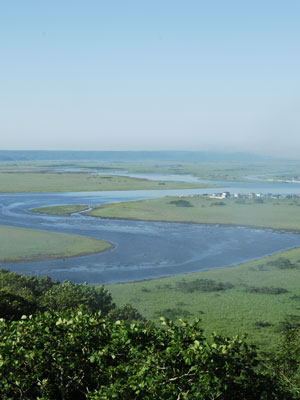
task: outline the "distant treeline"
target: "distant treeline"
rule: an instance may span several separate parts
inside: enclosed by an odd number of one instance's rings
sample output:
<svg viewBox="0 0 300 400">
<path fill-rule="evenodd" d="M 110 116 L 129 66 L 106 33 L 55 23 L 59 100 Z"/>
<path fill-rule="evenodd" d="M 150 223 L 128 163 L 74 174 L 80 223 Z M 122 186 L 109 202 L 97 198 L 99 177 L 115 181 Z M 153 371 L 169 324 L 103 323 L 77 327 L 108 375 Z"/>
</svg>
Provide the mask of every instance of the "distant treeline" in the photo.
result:
<svg viewBox="0 0 300 400">
<path fill-rule="evenodd" d="M 54 160 L 59 161 L 83 161 L 102 161 L 115 162 L 126 161 L 128 162 L 146 160 L 150 161 L 183 162 L 212 162 L 241 161 L 249 161 L 262 160 L 267 158 L 255 154 L 239 152 L 233 153 L 202 151 L 46 151 L 32 150 L 28 151 L 18 150 L 0 150 L 0 161 L 50 161 Z"/>
</svg>

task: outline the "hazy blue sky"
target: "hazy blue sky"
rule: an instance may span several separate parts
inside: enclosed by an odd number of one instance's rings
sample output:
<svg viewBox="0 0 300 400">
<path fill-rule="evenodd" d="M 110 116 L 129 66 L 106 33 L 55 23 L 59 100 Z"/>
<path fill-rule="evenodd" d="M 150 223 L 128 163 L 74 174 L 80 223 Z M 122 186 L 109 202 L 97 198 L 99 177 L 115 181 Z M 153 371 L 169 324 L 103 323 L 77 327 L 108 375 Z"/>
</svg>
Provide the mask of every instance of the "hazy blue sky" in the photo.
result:
<svg viewBox="0 0 300 400">
<path fill-rule="evenodd" d="M 0 0 L 0 119 L 1 149 L 150 150 L 205 150 L 209 149 L 242 150 L 296 156 L 300 154 L 300 0 L 295 0 L 124 0 Z"/>
</svg>

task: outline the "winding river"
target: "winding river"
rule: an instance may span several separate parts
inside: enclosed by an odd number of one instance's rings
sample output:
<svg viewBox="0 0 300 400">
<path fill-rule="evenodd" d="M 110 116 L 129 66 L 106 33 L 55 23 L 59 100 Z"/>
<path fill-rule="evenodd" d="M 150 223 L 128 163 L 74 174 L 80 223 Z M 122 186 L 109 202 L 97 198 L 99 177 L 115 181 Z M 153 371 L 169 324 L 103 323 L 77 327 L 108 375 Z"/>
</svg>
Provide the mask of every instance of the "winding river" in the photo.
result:
<svg viewBox="0 0 300 400">
<path fill-rule="evenodd" d="M 294 233 L 252 228 L 215 225 L 109 220 L 75 214 L 69 217 L 34 214 L 27 210 L 36 207 L 63 204 L 87 204 L 91 206 L 98 204 L 145 199 L 173 195 L 213 193 L 224 190 L 243 193 L 255 192 L 266 193 L 300 194 L 300 185 L 291 183 L 255 182 L 216 182 L 200 181 L 216 184 L 223 187 L 217 189 L 211 188 L 197 189 L 130 191 L 60 193 L 0 194 L 0 225 L 5 225 L 46 230 L 56 232 L 69 233 L 104 239 L 116 244 L 114 249 L 104 253 L 67 259 L 32 262 L 2 263 L 2 266 L 21 273 L 48 275 L 61 281 L 68 280 L 79 283 L 102 284 L 149 279 L 234 265 L 300 245 L 300 236 Z M 125 174 L 129 176 L 145 177 L 149 179 L 199 181 L 190 176 L 143 174 Z"/>
</svg>

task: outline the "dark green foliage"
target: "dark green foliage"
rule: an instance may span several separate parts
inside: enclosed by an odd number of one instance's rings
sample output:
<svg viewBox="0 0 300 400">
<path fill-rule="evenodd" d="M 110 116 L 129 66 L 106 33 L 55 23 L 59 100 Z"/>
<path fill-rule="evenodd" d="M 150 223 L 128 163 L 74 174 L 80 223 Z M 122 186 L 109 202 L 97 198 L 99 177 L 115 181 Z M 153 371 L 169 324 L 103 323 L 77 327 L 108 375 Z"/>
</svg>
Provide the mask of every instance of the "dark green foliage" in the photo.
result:
<svg viewBox="0 0 300 400">
<path fill-rule="evenodd" d="M 211 206 L 224 206 L 227 204 L 225 202 L 221 201 L 216 201 L 218 202 L 214 202 L 209 205 Z"/>
<path fill-rule="evenodd" d="M 284 332 L 286 332 L 290 330 L 300 329 L 300 315 L 287 315 L 283 321 L 279 324 L 278 330 Z"/>
<path fill-rule="evenodd" d="M 268 262 L 267 265 L 274 266 L 277 268 L 282 269 L 292 269 L 297 268 L 297 265 L 293 264 L 290 260 L 283 257 L 279 257 L 273 261 Z"/>
<path fill-rule="evenodd" d="M 0 318 L 17 319 L 24 315 L 34 314 L 39 308 L 39 300 L 41 296 L 53 287 L 58 285 L 58 282 L 54 282 L 48 277 L 41 277 L 29 275 L 21 275 L 10 271 L 6 269 L 0 269 Z"/>
<path fill-rule="evenodd" d="M 52 288 L 53 286 L 58 285 L 58 281 L 53 282 L 49 276 L 44 276 L 42 277 L 30 275 L 23 275 L 10 271 L 6 269 L 0 269 L 0 289 L 4 289 L 16 293 L 25 297 L 31 297 L 35 298 L 40 296 L 44 294 L 48 290 Z"/>
<path fill-rule="evenodd" d="M 12 322 L 0 320 L 0 363 L 2 375 L 0 382 L 0 397 L 7 400 L 20 399 L 67 400 L 71 399 L 170 400 L 176 399 L 201 400 L 217 399 L 230 400 L 281 400 L 287 400 L 292 398 L 282 386 L 275 374 L 265 368 L 259 359 L 255 348 L 237 337 L 229 338 L 213 335 L 209 340 L 205 338 L 199 323 L 177 325 L 163 320 L 163 328 L 157 328 L 153 325 L 135 324 L 130 325 L 123 322 L 111 323 L 97 315 L 78 310 L 65 312 L 46 313 Z"/>
<path fill-rule="evenodd" d="M 115 307 L 110 293 L 103 287 L 93 287 L 86 285 L 76 284 L 66 281 L 61 284 L 57 281 L 53 282 L 49 277 L 40 277 L 28 275 L 22 275 L 3 269 L 0 272 L 0 318 L 17 319 L 24 315 L 34 314 L 37 310 L 44 311 L 48 310 L 55 311 L 60 311 L 68 309 L 75 309 L 80 306 L 87 310 L 95 312 L 100 311 L 105 315 Z"/>
<path fill-rule="evenodd" d="M 181 200 L 176 200 L 168 202 L 171 204 L 173 204 L 180 207 L 193 207 L 193 206 L 188 200 L 180 199 Z"/>
<path fill-rule="evenodd" d="M 103 286 L 99 287 L 92 287 L 85 284 L 84 285 L 78 284 L 74 284 L 68 281 L 66 281 L 59 285 L 53 286 L 50 290 L 45 293 L 40 302 L 41 306 L 46 310 L 59 311 L 70 309 L 75 309 L 81 306 L 87 310 L 95 312 L 101 310 L 104 316 L 115 307 L 110 294 Z"/>
<path fill-rule="evenodd" d="M 273 324 L 268 322 L 260 321 L 256 321 L 254 325 L 258 328 L 265 328 L 270 327 L 275 325 Z"/>
<path fill-rule="evenodd" d="M 247 286 L 246 291 L 250 293 L 262 294 L 266 294 L 277 295 L 287 293 L 288 291 L 287 289 L 278 287 L 256 287 L 252 286 L 254 287 L 248 287 Z"/>
<path fill-rule="evenodd" d="M 146 319 L 133 307 L 129 304 L 125 304 L 125 305 L 113 308 L 107 315 L 107 319 L 112 322 L 115 322 L 119 320 L 125 321 L 129 323 L 141 321 L 146 322 Z"/>
<path fill-rule="evenodd" d="M 33 314 L 36 312 L 37 308 L 36 304 L 27 300 L 23 297 L 5 290 L 0 290 L 0 317 L 13 320 L 19 319 L 22 315 L 27 314 Z"/>
<path fill-rule="evenodd" d="M 208 279 L 195 279 L 197 280 L 189 281 L 182 280 L 176 283 L 176 289 L 185 293 L 190 293 L 195 291 L 208 292 L 221 291 L 233 288 L 234 286 L 230 283 L 218 282 Z"/>
<path fill-rule="evenodd" d="M 289 297 L 291 298 L 289 299 L 299 301 L 300 299 L 300 295 L 297 295 L 295 294 Z"/>
</svg>

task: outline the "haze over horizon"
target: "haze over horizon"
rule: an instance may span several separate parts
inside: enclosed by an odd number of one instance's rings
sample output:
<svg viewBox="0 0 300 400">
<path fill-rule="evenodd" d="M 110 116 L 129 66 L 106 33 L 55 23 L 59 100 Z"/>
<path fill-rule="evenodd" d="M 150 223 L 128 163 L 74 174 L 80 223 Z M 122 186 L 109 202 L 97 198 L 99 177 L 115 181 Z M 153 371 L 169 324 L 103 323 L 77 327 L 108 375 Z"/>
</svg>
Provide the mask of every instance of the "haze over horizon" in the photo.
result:
<svg viewBox="0 0 300 400">
<path fill-rule="evenodd" d="M 300 77 L 299 20 L 300 2 L 293 0 L 285 2 L 274 0 L 243 2 L 235 0 L 209 2 L 192 0 L 184 2 L 173 0 L 142 2 L 135 0 L 109 2 L 92 0 L 84 2 L 74 0 L 43 2 L 17 0 L 0 4 L 0 27 L 1 73 L 0 118 L 1 150 L 206 150 L 254 153 L 275 156 L 298 158 L 300 142 Z"/>
</svg>

